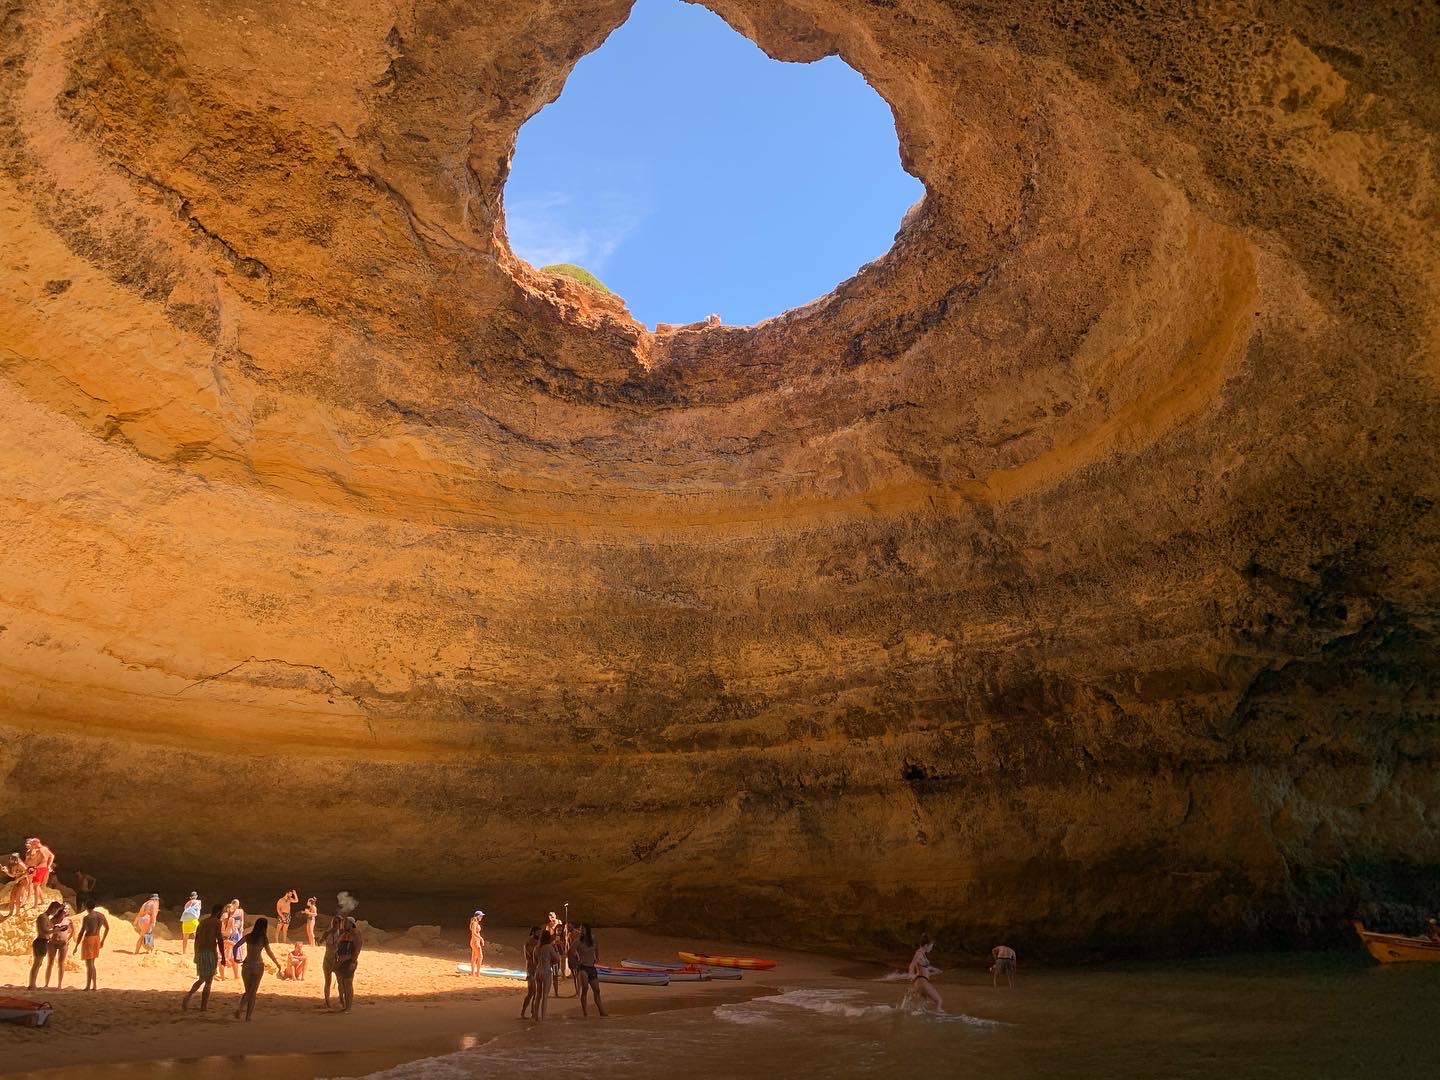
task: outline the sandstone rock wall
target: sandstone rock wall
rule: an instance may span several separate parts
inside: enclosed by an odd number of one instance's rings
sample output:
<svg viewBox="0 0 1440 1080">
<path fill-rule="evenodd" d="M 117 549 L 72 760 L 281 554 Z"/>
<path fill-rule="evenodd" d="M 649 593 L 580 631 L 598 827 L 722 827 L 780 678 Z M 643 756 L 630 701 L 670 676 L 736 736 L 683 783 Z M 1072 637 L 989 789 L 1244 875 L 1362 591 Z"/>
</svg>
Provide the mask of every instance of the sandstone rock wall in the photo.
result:
<svg viewBox="0 0 1440 1080">
<path fill-rule="evenodd" d="M 244 892 L 256 911 L 293 883 L 314 894 L 345 887 L 423 919 L 447 897 L 517 923 L 568 898 L 578 916 L 810 943 L 895 940 L 928 925 L 962 948 L 1004 933 L 1050 954 L 1325 939 L 1352 903 L 1440 901 L 1440 671 L 1436 658 L 1440 361 L 1437 160 L 1440 24 L 1430 5 L 983 3 L 717 0 L 711 7 L 779 60 L 843 56 L 892 104 L 905 164 L 928 188 L 890 253 L 820 300 L 760 325 L 648 335 L 614 300 L 532 270 L 507 251 L 501 193 L 516 130 L 628 13 L 626 0 L 378 4 L 8 0 L 0 83 L 0 815 L 118 890 Z"/>
</svg>

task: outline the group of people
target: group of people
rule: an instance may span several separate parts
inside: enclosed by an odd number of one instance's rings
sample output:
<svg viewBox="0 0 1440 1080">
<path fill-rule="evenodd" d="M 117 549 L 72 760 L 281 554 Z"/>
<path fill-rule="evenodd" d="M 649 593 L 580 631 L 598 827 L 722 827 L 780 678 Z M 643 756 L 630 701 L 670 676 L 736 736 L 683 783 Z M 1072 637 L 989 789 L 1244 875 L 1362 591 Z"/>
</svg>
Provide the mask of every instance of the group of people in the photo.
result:
<svg viewBox="0 0 1440 1080">
<path fill-rule="evenodd" d="M 23 910 L 44 906 L 44 890 L 55 871 L 55 853 L 38 838 L 27 838 L 23 857 L 20 852 L 11 852 L 0 864 L 0 868 L 11 882 L 9 915 L 13 916 Z M 93 878 L 89 883 L 93 890 Z"/>
<path fill-rule="evenodd" d="M 549 999 L 553 995 L 558 997 L 561 978 L 567 969 L 574 980 L 576 994 L 579 998 L 583 1015 L 588 1017 L 588 998 L 592 993 L 599 1016 L 606 1016 L 601 1000 L 597 967 L 599 952 L 591 926 L 586 924 L 576 928 L 561 920 L 551 910 L 544 926 L 532 926 L 526 939 L 525 948 L 527 992 L 522 1004 L 520 1016 L 540 1021 L 545 1018 Z"/>
<path fill-rule="evenodd" d="M 937 1013 L 943 1011 L 943 1001 L 932 980 L 940 971 L 930 963 L 930 957 L 935 945 L 933 937 L 926 935 L 914 953 L 907 970 L 910 982 L 900 1006 L 904 1010 L 923 1010 L 929 1006 Z M 1018 954 L 1010 946 L 1002 944 L 991 949 L 992 963 L 989 970 L 992 975 L 992 987 L 997 986 L 999 978 L 1003 977 L 1007 979 L 1009 987 L 1013 988 Z"/>
<path fill-rule="evenodd" d="M 197 918 L 202 906 L 193 892 L 182 916 L 182 950 L 193 937 L 196 980 L 182 998 L 181 1009 L 187 1009 L 194 994 L 200 992 L 199 1011 L 206 1011 L 214 978 L 225 979 L 227 971 L 243 981 L 243 993 L 234 1015 L 252 1019 L 260 983 L 268 970 L 265 961 L 267 957 L 281 979 L 304 980 L 309 963 L 302 943 L 296 940 L 283 962 L 275 956 L 269 936 L 269 919 L 257 917 L 247 933 L 245 929 L 246 914 L 238 899 L 213 905 L 207 919 Z M 315 898 L 310 897 L 304 910 L 307 943 L 323 947 L 324 1006 L 330 1008 L 334 983 L 342 1011 L 349 1012 L 353 1005 L 353 983 L 363 942 L 356 918 L 335 914 L 318 942 L 314 936 Z M 292 889 L 277 901 L 277 942 L 290 945 L 290 908 L 299 898 Z"/>
<path fill-rule="evenodd" d="M 105 913 L 97 909 L 94 897 L 89 896 L 77 931 L 74 912 L 68 903 L 60 901 L 51 902 L 36 918 L 36 935 L 32 943 L 32 963 L 29 979 L 29 989 L 35 990 L 40 967 L 45 966 L 44 986 L 48 988 L 53 974 L 57 977 L 56 989 L 63 989 L 66 962 L 73 940 L 88 971 L 84 990 L 97 990 L 96 960 L 109 935 L 110 925 Z"/>
</svg>

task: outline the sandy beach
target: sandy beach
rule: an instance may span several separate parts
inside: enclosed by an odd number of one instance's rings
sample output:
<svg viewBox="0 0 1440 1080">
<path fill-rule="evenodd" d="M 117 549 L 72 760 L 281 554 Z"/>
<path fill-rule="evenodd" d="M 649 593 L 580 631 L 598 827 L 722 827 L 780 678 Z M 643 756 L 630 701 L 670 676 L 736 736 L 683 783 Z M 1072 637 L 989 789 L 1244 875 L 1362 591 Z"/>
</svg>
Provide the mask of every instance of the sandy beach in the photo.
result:
<svg viewBox="0 0 1440 1080">
<path fill-rule="evenodd" d="M 324 1071 L 334 1074 L 370 1071 L 416 1058 L 471 1046 L 530 1022 L 518 1019 L 524 983 L 505 979 L 461 976 L 455 969 L 469 955 L 457 930 L 430 948 L 376 946 L 364 949 L 356 979 L 356 1008 L 349 1016 L 323 1007 L 319 948 L 307 949 L 312 965 L 305 981 L 290 982 L 269 973 L 262 984 L 253 1022 L 238 1021 L 233 1014 L 242 989 L 239 980 L 216 981 L 208 1012 L 182 1011 L 179 1001 L 195 976 L 191 957 L 179 955 L 179 941 L 163 941 L 155 954 L 136 956 L 129 951 L 135 935 L 120 925 L 99 961 L 99 991 L 83 992 L 84 971 L 69 970 L 64 990 L 27 991 L 28 957 L 0 956 L 0 993 L 49 1001 L 55 1008 L 50 1024 L 38 1030 L 0 1023 L 0 1052 L 6 1077 L 70 1066 L 47 1077 L 92 1075 L 96 1065 L 261 1055 L 310 1055 L 347 1052 Z M 781 960 L 776 973 L 747 973 L 744 980 L 673 984 L 669 987 L 603 986 L 606 1009 L 615 1016 L 739 1000 L 774 990 L 779 982 L 833 974 L 840 961 L 766 949 L 757 952 Z M 616 929 L 597 933 L 605 960 L 617 964 L 621 958 L 673 959 L 678 949 L 754 954 L 719 942 L 671 939 Z M 233 1060 L 203 1075 L 313 1076 L 315 1060 L 273 1058 L 264 1063 Z M 524 929 L 490 929 L 486 964 L 518 966 Z M 552 998 L 547 1022 L 582 1022 L 576 998 Z M 602 1023 L 592 1009 L 590 1023 Z"/>
</svg>

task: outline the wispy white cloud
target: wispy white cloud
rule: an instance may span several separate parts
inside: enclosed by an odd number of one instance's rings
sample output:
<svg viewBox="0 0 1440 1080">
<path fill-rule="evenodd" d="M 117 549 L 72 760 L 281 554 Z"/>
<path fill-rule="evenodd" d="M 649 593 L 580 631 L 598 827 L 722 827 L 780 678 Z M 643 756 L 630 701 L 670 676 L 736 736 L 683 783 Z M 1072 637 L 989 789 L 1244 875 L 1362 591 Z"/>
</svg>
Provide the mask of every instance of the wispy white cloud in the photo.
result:
<svg viewBox="0 0 1440 1080">
<path fill-rule="evenodd" d="M 610 165 L 587 169 L 583 186 L 577 184 L 575 190 L 506 191 L 506 226 L 511 250 L 536 266 L 572 261 L 598 274 L 604 270 L 608 260 L 650 212 L 648 172 L 643 167 Z"/>
</svg>

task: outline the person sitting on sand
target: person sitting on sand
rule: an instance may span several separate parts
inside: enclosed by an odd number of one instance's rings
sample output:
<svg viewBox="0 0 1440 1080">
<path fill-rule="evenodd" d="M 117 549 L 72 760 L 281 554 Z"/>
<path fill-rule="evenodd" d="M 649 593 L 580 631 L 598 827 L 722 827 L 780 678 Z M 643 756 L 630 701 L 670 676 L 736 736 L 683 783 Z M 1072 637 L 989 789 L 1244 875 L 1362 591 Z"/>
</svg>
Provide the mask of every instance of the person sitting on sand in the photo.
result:
<svg viewBox="0 0 1440 1080">
<path fill-rule="evenodd" d="M 43 903 L 43 892 L 54 866 L 55 856 L 52 850 L 45 846 L 39 838 L 27 838 L 24 862 L 28 870 L 28 898 L 25 906 L 38 906 Z"/>
<path fill-rule="evenodd" d="M 47 946 L 47 956 L 45 980 L 45 988 L 49 987 L 52 971 L 58 959 L 57 989 L 63 989 L 66 960 L 68 956 L 73 929 L 72 912 L 68 905 L 62 903 L 61 910 L 51 920 L 50 935 Z"/>
<path fill-rule="evenodd" d="M 134 954 L 139 955 L 143 946 L 147 952 L 154 952 L 154 935 L 159 909 L 159 895 L 152 893 L 142 906 L 134 921 L 134 927 L 137 933 L 137 939 L 134 949 Z"/>
<path fill-rule="evenodd" d="M 322 936 L 320 942 L 323 946 L 322 969 L 324 977 L 324 1006 L 329 1009 L 331 1001 L 331 986 L 335 971 L 335 957 L 339 939 L 344 923 L 343 917 L 338 915 L 333 915 L 329 926 Z"/>
<path fill-rule="evenodd" d="M 482 925 L 484 914 L 483 910 L 476 909 L 469 922 L 470 972 L 471 976 L 478 976 L 483 965 L 483 952 L 485 944 Z"/>
<path fill-rule="evenodd" d="M 996 986 L 999 978 L 1003 975 L 1007 978 L 1009 987 L 1013 989 L 1017 957 L 1016 951 L 1006 945 L 998 945 L 992 949 L 992 958 L 993 962 L 990 969 L 992 974 L 992 989 Z"/>
<path fill-rule="evenodd" d="M 214 904 L 208 917 L 201 922 L 196 932 L 194 959 L 197 977 L 191 988 L 182 998 L 182 1010 L 188 1008 L 189 1001 L 197 989 L 202 989 L 200 1012 L 206 1010 L 213 980 L 225 954 L 229 952 L 224 930 L 225 905 Z"/>
<path fill-rule="evenodd" d="M 583 1015 L 589 1017 L 586 1003 L 587 993 L 593 992 L 596 1008 L 602 1018 L 607 1015 L 601 1003 L 597 966 L 599 957 L 598 946 L 594 939 L 590 924 L 584 924 L 578 938 L 571 948 L 571 957 L 578 985 L 578 991 Z"/>
<path fill-rule="evenodd" d="M 538 946 L 535 952 L 536 996 L 533 1008 L 533 1018 L 537 1021 L 543 1021 L 546 1013 L 553 978 L 559 978 L 553 974 L 557 969 L 554 936 L 548 929 L 541 932 Z"/>
<path fill-rule="evenodd" d="M 244 954 L 241 971 L 244 989 L 241 1000 L 235 1012 L 235 1018 L 239 1018 L 243 1009 L 247 1023 L 252 1019 L 259 986 L 265 972 L 264 960 L 267 955 L 279 973 L 282 966 L 271 949 L 267 934 L 268 920 L 262 917 L 257 919 L 244 944 Z"/>
<path fill-rule="evenodd" d="M 190 940 L 194 936 L 199 925 L 202 908 L 202 904 L 196 892 L 191 892 L 182 911 L 181 918 L 182 946 L 180 951 L 182 956 L 186 953 Z"/>
<path fill-rule="evenodd" d="M 532 926 L 530 930 L 524 945 L 524 954 L 526 965 L 526 996 L 522 1003 L 521 1019 L 525 1019 L 537 996 L 536 992 L 537 980 L 536 955 L 539 945 L 541 930 L 539 926 Z"/>
<path fill-rule="evenodd" d="M 318 911 L 316 903 L 316 897 L 308 897 L 302 913 L 305 921 L 306 944 L 313 947 L 316 943 L 314 932 Z"/>
<path fill-rule="evenodd" d="M 63 902 L 55 901 L 36 917 L 36 935 L 32 942 L 32 955 L 33 959 L 28 986 L 29 990 L 35 990 L 39 970 L 48 953 L 53 921 L 64 909 Z"/>
<path fill-rule="evenodd" d="M 288 955 L 286 969 L 283 977 L 293 980 L 303 980 L 308 964 L 308 960 L 301 943 L 297 941 Z"/>
<path fill-rule="evenodd" d="M 940 995 L 933 985 L 931 980 L 940 970 L 930 965 L 929 958 L 934 946 L 933 938 L 926 934 L 914 954 L 908 968 L 908 973 L 911 979 L 911 986 L 906 995 L 906 1003 L 912 1003 L 916 994 L 922 996 L 932 1003 L 936 1012 L 943 1012 L 943 1003 Z"/>
<path fill-rule="evenodd" d="M 111 927 L 104 911 L 96 911 L 96 902 L 92 891 L 86 902 L 86 913 L 82 921 L 77 942 L 81 958 L 86 963 L 87 975 L 84 990 L 98 990 L 96 962 L 108 936 Z"/>
<path fill-rule="evenodd" d="M 346 917 L 336 945 L 335 969 L 342 1012 L 349 1012 L 353 1006 L 354 989 L 353 983 L 363 942 L 356 920 L 352 917 Z"/>
<path fill-rule="evenodd" d="M 292 888 L 276 900 L 277 926 L 277 941 L 288 944 L 292 905 L 298 901 L 298 893 Z"/>
</svg>

